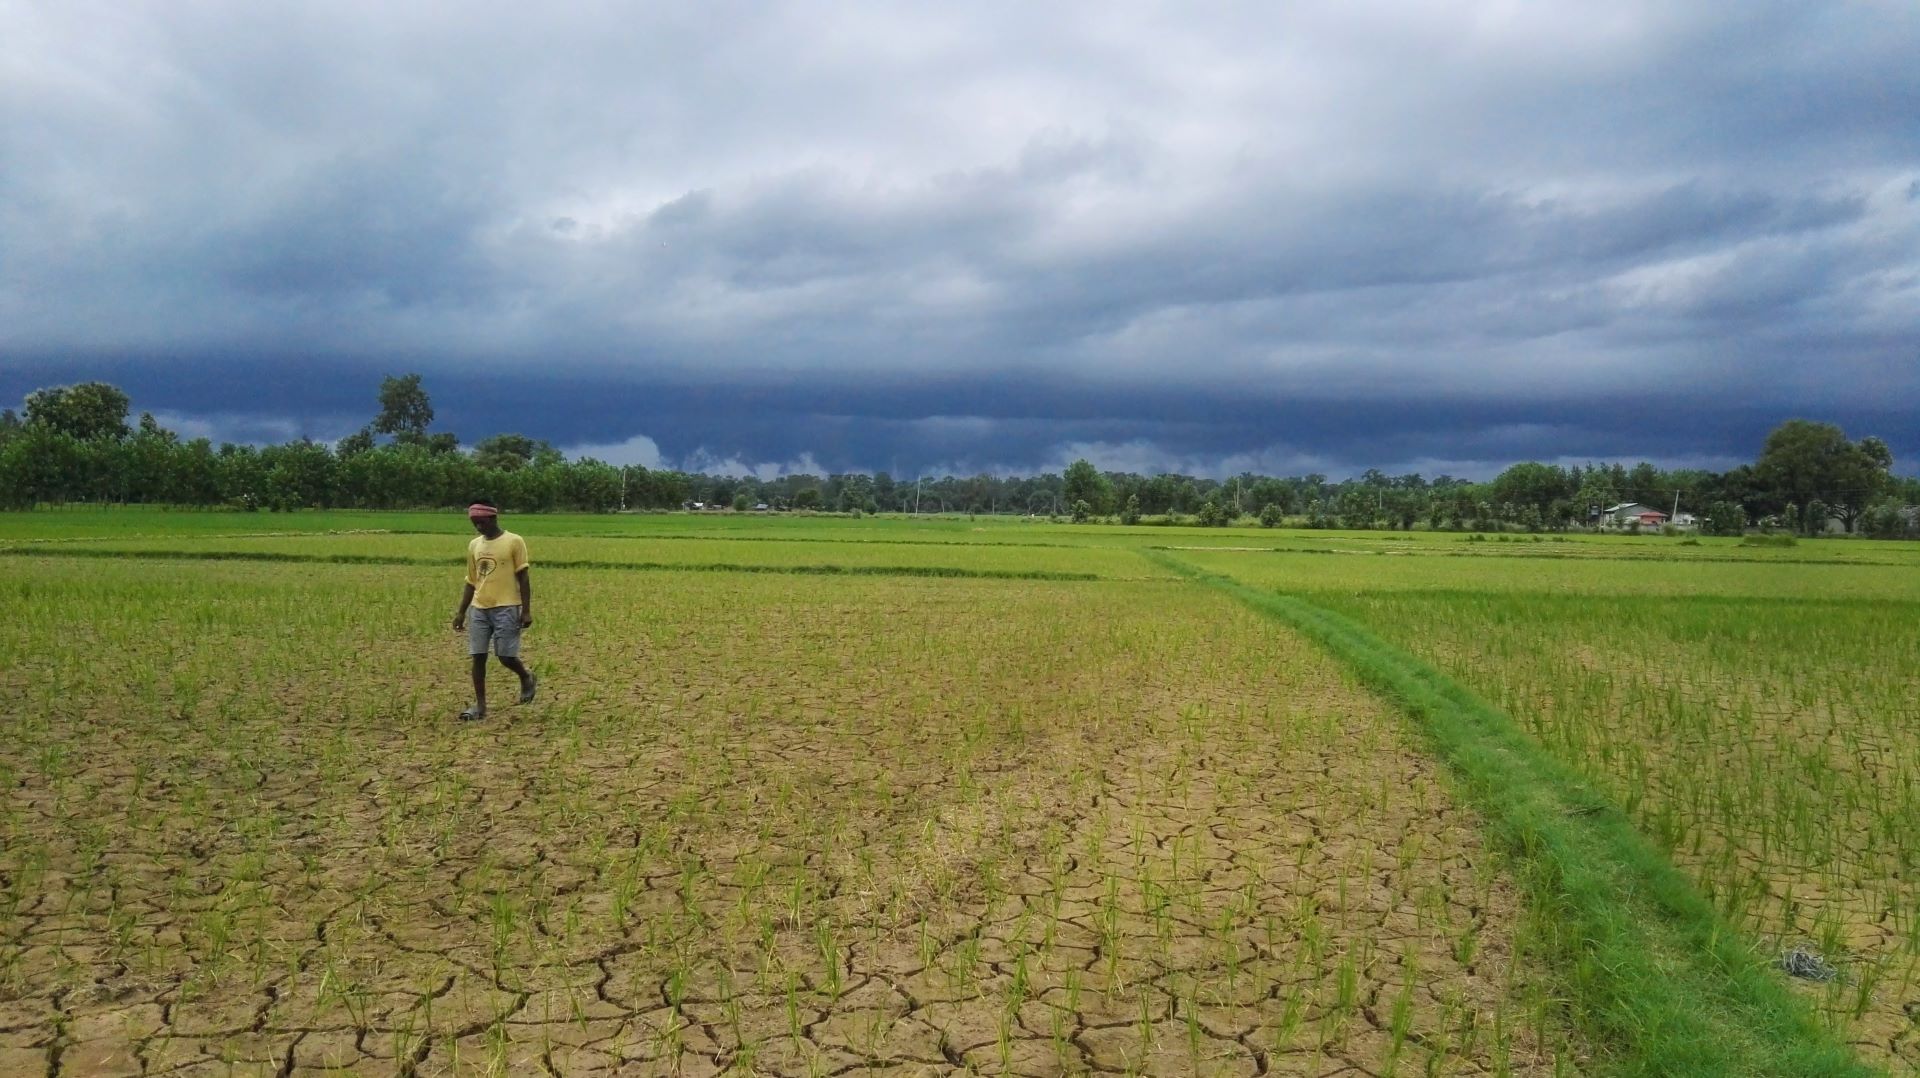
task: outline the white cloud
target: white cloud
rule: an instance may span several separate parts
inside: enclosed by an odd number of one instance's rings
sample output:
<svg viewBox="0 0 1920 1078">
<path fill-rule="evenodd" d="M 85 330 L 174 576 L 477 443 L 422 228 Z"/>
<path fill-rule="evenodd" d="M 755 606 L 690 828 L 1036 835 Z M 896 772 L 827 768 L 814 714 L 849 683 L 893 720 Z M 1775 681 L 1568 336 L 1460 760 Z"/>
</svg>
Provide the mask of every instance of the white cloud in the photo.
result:
<svg viewBox="0 0 1920 1078">
<path fill-rule="evenodd" d="M 786 475 L 807 474 L 822 476 L 828 474 L 811 452 L 804 452 L 794 459 L 782 462 L 771 461 L 747 462 L 736 455 L 721 457 L 702 446 L 686 456 L 679 464 L 679 470 L 694 473 L 740 477 L 751 476 L 762 481 L 769 481 Z"/>
<path fill-rule="evenodd" d="M 621 442 L 608 444 L 584 444 L 567 447 L 563 451 L 569 458 L 578 459 L 589 457 L 617 466 L 640 466 L 651 470 L 662 468 L 663 460 L 660 450 L 654 439 L 644 435 L 635 435 Z"/>
</svg>

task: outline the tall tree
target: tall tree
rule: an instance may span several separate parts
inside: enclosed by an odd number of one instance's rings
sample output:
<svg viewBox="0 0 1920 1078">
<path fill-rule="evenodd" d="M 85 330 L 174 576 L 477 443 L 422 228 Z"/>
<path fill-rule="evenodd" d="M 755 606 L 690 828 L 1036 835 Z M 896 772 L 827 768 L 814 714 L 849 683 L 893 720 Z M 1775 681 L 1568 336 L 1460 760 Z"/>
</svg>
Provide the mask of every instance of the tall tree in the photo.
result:
<svg viewBox="0 0 1920 1078">
<path fill-rule="evenodd" d="M 1615 505 L 1619 499 L 1618 491 L 1613 486 L 1609 472 L 1605 469 L 1596 467 L 1584 472 L 1573 495 L 1574 510 L 1577 517 L 1590 525 L 1599 519 L 1599 514 Z"/>
<path fill-rule="evenodd" d="M 1100 514 L 1108 511 L 1112 484 L 1086 459 L 1077 459 L 1066 469 L 1063 479 L 1063 498 L 1069 506 L 1085 500 L 1093 513 Z"/>
<path fill-rule="evenodd" d="M 476 445 L 473 452 L 475 463 L 482 467 L 511 471 L 532 464 L 536 453 L 543 448 L 548 448 L 545 443 L 517 433 L 502 433 L 483 440 Z"/>
<path fill-rule="evenodd" d="M 1657 504 L 1661 497 L 1669 493 L 1658 468 L 1649 462 L 1642 461 L 1636 464 L 1627 475 L 1624 487 L 1626 496 L 1648 504 Z"/>
<path fill-rule="evenodd" d="M 53 430 L 82 441 L 124 439 L 130 432 L 127 422 L 130 403 L 127 395 L 115 386 L 100 382 L 88 382 L 71 386 L 42 388 L 29 395 L 25 401 L 26 424 Z"/>
<path fill-rule="evenodd" d="M 1551 465 L 1532 461 L 1515 464 L 1504 471 L 1493 481 L 1494 498 L 1500 503 L 1513 505 L 1518 510 L 1533 509 L 1540 520 L 1559 524 L 1555 514 L 1564 514 L 1564 508 L 1555 504 L 1570 498 L 1575 492 L 1569 475 L 1564 469 Z"/>
<path fill-rule="evenodd" d="M 411 440 L 423 440 L 434 415 L 428 395 L 422 386 L 422 376 L 416 372 L 399 377 L 391 376 L 384 378 L 379 391 L 380 413 L 372 425 L 374 432 L 399 436 L 411 436 Z"/>
<path fill-rule="evenodd" d="M 1816 532 L 1823 522 L 1814 506 L 1822 506 L 1852 530 L 1865 507 L 1871 504 L 1889 486 L 1892 455 L 1885 443 L 1874 437 L 1851 443 L 1838 425 L 1795 418 L 1782 424 L 1771 433 L 1754 468 L 1755 481 L 1769 489 L 1774 499 L 1797 507 L 1801 531 Z"/>
</svg>

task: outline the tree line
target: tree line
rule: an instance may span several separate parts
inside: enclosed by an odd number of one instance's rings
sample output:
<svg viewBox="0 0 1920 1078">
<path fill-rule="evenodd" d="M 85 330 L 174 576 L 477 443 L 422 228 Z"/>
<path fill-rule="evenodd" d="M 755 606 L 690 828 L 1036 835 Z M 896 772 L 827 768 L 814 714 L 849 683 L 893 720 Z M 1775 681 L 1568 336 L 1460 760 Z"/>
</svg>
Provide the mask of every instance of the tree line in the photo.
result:
<svg viewBox="0 0 1920 1078">
<path fill-rule="evenodd" d="M 386 378 L 378 391 L 378 412 L 365 427 L 331 445 L 305 438 L 267 447 L 182 438 L 145 413 L 130 422 L 130 399 L 119 388 L 100 382 L 44 388 L 27 396 L 22 412 L 0 411 L 0 507 L 21 508 L 60 503 L 145 503 L 254 509 L 447 507 L 485 498 L 513 511 L 715 508 L 865 512 L 966 512 L 1213 525 L 1242 521 L 1310 527 L 1554 531 L 1591 525 L 1599 512 L 1626 501 L 1691 513 L 1711 532 L 1734 535 L 1754 526 L 1815 533 L 1831 527 L 1878 537 L 1920 537 L 1920 480 L 1896 477 L 1890 449 L 1876 437 L 1849 440 L 1835 424 L 1789 419 L 1770 434 L 1754 462 L 1723 472 L 1616 464 L 1565 467 L 1537 462 L 1516 463 L 1489 482 L 1374 471 L 1336 482 L 1323 475 L 1276 477 L 1244 473 L 1221 480 L 1183 475 L 1104 472 L 1082 459 L 1056 474 L 947 476 L 902 480 L 883 472 L 783 476 L 768 480 L 572 460 L 546 442 L 515 433 L 497 434 L 465 450 L 452 433 L 430 431 L 435 413 L 418 374 Z"/>
</svg>

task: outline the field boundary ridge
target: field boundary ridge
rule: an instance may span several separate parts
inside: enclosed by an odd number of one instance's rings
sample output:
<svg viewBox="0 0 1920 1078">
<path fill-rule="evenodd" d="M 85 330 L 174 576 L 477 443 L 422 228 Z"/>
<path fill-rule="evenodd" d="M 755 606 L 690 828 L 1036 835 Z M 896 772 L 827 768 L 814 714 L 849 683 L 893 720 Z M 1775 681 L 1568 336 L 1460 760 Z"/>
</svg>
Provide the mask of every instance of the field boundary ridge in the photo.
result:
<svg viewBox="0 0 1920 1078">
<path fill-rule="evenodd" d="M 1710 554 L 1679 554 L 1667 553 L 1631 554 L 1609 551 L 1594 553 L 1565 551 L 1503 550 L 1486 551 L 1439 548 L 1407 549 L 1338 549 L 1329 547 L 1150 545 L 1140 548 L 1146 551 L 1204 553 L 1209 552 L 1299 554 L 1374 557 L 1497 559 L 1518 559 L 1564 561 L 1611 561 L 1667 564 L 1719 564 L 1882 567 L 1913 567 L 1913 562 L 1872 559 L 1785 557 L 1762 557 Z"/>
<path fill-rule="evenodd" d="M 983 569 L 963 567 L 811 564 L 807 565 L 781 565 L 729 563 L 676 563 L 641 561 L 549 560 L 534 563 L 540 568 L 557 569 L 868 576 L 893 576 L 1085 582 L 1113 580 L 1094 573 L 1054 570 Z M 331 555 L 268 551 L 146 550 L 106 550 L 90 548 L 29 549 L 17 547 L 0 547 L 0 557 L 21 557 L 197 561 L 225 561 L 314 564 L 424 566 L 439 568 L 458 567 L 463 559 L 428 558 L 387 555 L 335 554 Z"/>
</svg>

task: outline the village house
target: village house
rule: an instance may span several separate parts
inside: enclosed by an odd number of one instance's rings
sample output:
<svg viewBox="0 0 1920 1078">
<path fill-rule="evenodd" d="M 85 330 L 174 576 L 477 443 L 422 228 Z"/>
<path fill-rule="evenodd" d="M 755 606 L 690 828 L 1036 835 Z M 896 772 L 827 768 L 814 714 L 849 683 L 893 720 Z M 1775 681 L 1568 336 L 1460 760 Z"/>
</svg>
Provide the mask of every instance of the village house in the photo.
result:
<svg viewBox="0 0 1920 1078">
<path fill-rule="evenodd" d="M 1636 524 L 1643 528 L 1660 528 L 1669 522 L 1669 514 L 1656 508 L 1635 502 L 1628 502 L 1612 506 L 1603 511 L 1600 518 L 1600 526 L 1612 529 L 1624 529 Z M 1691 515 L 1683 514 L 1688 522 L 1692 522 Z"/>
</svg>

